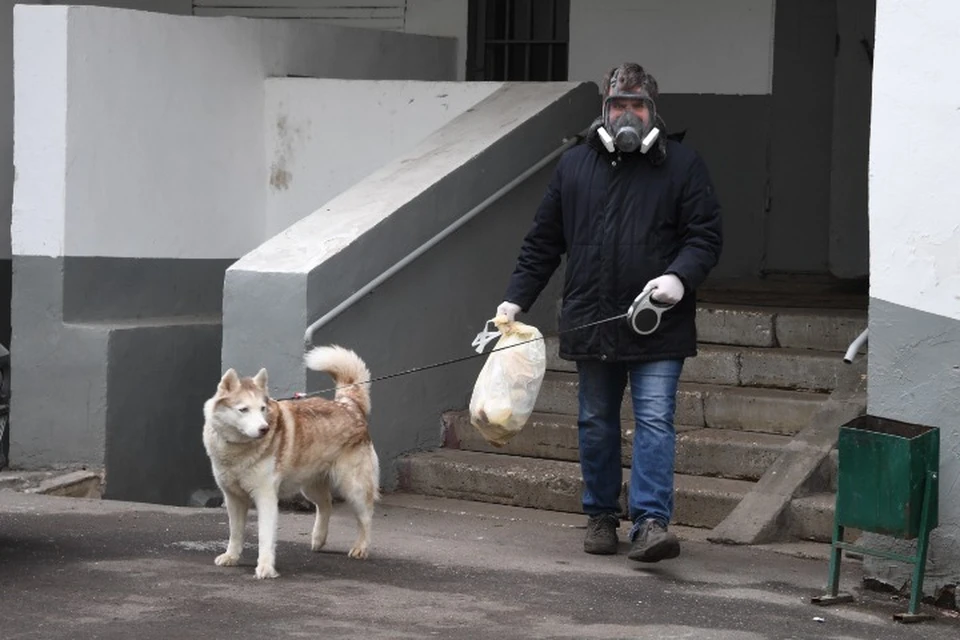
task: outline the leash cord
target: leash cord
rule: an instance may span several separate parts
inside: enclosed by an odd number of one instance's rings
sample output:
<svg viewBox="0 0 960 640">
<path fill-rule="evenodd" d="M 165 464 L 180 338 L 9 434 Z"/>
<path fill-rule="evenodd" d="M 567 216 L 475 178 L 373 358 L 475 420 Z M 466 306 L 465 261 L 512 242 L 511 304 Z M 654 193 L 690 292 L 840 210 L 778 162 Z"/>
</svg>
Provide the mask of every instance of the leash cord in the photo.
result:
<svg viewBox="0 0 960 640">
<path fill-rule="evenodd" d="M 487 356 L 495 352 L 513 348 L 536 341 L 543 340 L 561 335 L 615 321 L 624 319 L 629 315 L 625 313 L 616 316 L 593 322 L 550 334 L 501 347 L 496 347 L 487 352 L 483 352 L 459 357 L 372 378 L 368 380 L 329 388 L 311 392 L 296 393 L 292 396 L 284 398 L 278 398 L 277 401 L 300 399 L 316 396 L 324 393 L 404 376 L 446 366 L 473 359 Z"/>
</svg>

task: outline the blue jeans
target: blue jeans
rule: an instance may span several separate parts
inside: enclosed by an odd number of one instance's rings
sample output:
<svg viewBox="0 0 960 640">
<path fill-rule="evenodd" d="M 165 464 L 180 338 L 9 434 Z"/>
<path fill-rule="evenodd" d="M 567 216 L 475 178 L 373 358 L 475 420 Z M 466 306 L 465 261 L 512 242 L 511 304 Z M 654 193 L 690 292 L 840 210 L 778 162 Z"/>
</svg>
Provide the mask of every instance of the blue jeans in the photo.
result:
<svg viewBox="0 0 960 640">
<path fill-rule="evenodd" d="M 607 363 L 595 361 L 578 361 L 579 387 L 579 408 L 578 427 L 581 470 L 585 487 L 582 498 L 583 509 L 586 514 L 619 513 L 619 497 L 622 483 L 620 410 L 626 383 L 629 377 L 635 420 L 629 494 L 629 518 L 635 522 L 653 518 L 667 526 L 673 513 L 675 443 L 676 439 L 674 420 L 678 383 L 684 359 L 636 363 Z"/>
</svg>

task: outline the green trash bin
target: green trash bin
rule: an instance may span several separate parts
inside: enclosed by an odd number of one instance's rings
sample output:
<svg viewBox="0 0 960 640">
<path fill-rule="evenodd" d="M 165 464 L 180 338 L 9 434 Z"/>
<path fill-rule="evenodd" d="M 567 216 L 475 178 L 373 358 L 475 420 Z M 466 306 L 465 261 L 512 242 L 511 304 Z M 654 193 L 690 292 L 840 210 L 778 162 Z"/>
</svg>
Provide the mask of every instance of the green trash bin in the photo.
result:
<svg viewBox="0 0 960 640">
<path fill-rule="evenodd" d="M 938 428 L 863 415 L 840 427 L 838 442 L 838 488 L 836 496 L 834 527 L 827 594 L 813 599 L 815 604 L 829 604 L 852 601 L 852 595 L 838 593 L 841 556 L 844 549 L 908 563 L 914 565 L 909 608 L 907 614 L 896 614 L 894 618 L 903 622 L 915 622 L 929 617 L 918 614 L 930 531 L 938 525 L 938 481 L 940 433 Z M 907 540 L 917 539 L 916 554 L 911 556 L 851 544 L 843 541 L 844 529 L 848 527 Z"/>
</svg>

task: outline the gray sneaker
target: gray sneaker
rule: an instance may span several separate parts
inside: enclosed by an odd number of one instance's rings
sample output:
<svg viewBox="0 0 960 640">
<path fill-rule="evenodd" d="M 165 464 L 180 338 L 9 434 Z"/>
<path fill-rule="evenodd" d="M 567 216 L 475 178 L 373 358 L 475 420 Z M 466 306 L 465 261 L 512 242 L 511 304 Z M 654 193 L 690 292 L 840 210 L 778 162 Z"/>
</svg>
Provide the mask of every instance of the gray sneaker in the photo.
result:
<svg viewBox="0 0 960 640">
<path fill-rule="evenodd" d="M 601 514 L 588 517 L 586 536 L 584 540 L 584 552 L 592 554 L 610 555 L 617 553 L 618 541 L 617 529 L 619 525 L 619 518 L 612 514 Z"/>
<path fill-rule="evenodd" d="M 666 526 L 654 519 L 647 519 L 642 522 L 638 521 L 634 526 L 631 532 L 633 541 L 628 554 L 629 559 L 641 562 L 657 562 L 661 560 L 677 558 L 680 554 L 680 546 L 679 541 L 675 534 L 668 532 Z"/>
</svg>

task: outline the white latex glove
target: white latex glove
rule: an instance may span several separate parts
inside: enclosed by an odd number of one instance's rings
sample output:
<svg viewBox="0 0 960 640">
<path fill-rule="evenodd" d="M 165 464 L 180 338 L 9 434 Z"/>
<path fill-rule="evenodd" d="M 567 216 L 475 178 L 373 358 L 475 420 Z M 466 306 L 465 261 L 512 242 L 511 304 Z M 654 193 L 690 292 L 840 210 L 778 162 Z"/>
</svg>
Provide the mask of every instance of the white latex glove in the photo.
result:
<svg viewBox="0 0 960 640">
<path fill-rule="evenodd" d="M 502 316 L 506 318 L 506 322 L 513 322 L 516 316 L 521 310 L 520 306 L 508 301 L 503 301 L 497 309 L 496 316 L 498 317 Z"/>
<path fill-rule="evenodd" d="M 676 275 L 670 274 L 665 274 L 648 282 L 641 293 L 645 293 L 652 289 L 656 290 L 651 296 L 651 300 L 667 304 L 677 304 L 684 296 L 685 290 L 681 280 Z"/>
</svg>

